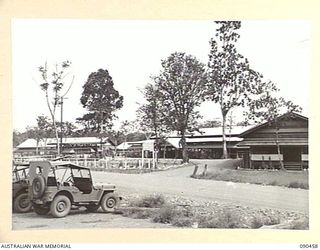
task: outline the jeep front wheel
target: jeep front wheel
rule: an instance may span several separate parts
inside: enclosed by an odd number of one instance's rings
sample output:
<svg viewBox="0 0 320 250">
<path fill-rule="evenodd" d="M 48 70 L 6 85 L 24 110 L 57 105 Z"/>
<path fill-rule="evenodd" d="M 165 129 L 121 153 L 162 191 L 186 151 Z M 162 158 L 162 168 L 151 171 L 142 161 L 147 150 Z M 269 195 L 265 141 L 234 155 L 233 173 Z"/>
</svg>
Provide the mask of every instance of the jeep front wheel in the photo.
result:
<svg viewBox="0 0 320 250">
<path fill-rule="evenodd" d="M 52 202 L 50 208 L 51 215 L 57 218 L 66 217 L 64 216 L 68 215 L 71 209 L 71 202 L 69 198 L 67 196 L 63 195 L 57 195 Z"/>
<path fill-rule="evenodd" d="M 34 204 L 33 203 L 33 208 L 36 214 L 41 215 L 45 215 L 49 213 L 50 209 L 49 207 L 44 207 L 40 205 Z"/>
<path fill-rule="evenodd" d="M 113 212 L 118 204 L 118 198 L 115 194 L 111 193 L 107 193 L 102 197 L 101 204 L 101 208 L 102 208 L 104 212 Z"/>
<path fill-rule="evenodd" d="M 14 211 L 20 213 L 25 213 L 30 211 L 32 206 L 31 202 L 29 198 L 28 193 L 20 193 L 14 200 Z"/>
</svg>

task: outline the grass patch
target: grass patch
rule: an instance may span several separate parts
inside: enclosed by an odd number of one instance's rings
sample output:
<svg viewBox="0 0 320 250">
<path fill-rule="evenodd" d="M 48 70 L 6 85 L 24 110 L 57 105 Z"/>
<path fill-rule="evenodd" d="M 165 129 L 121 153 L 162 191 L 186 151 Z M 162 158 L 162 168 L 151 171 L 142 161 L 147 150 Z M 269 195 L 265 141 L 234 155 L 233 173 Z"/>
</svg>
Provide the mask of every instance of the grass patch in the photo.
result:
<svg viewBox="0 0 320 250">
<path fill-rule="evenodd" d="M 143 210 L 138 208 L 129 208 L 131 209 L 126 209 L 122 211 L 122 215 L 126 217 L 129 217 L 135 219 L 147 219 L 151 217 L 152 217 L 155 212 L 154 210 L 150 210 L 146 209 Z"/>
<path fill-rule="evenodd" d="M 309 187 L 308 183 L 305 183 L 297 181 L 293 181 L 289 183 L 287 187 L 292 188 L 308 189 L 309 189 Z"/>
<path fill-rule="evenodd" d="M 308 172 L 301 171 L 301 172 L 278 171 L 266 170 L 250 170 L 238 169 L 240 170 L 232 169 L 225 169 L 214 167 L 209 168 L 206 175 L 200 174 L 194 176 L 194 178 L 203 179 L 209 179 L 221 181 L 228 181 L 235 182 L 256 184 L 278 186 L 283 186 L 291 188 L 309 189 L 308 180 Z M 200 168 L 198 172 L 201 172 Z"/>
</svg>

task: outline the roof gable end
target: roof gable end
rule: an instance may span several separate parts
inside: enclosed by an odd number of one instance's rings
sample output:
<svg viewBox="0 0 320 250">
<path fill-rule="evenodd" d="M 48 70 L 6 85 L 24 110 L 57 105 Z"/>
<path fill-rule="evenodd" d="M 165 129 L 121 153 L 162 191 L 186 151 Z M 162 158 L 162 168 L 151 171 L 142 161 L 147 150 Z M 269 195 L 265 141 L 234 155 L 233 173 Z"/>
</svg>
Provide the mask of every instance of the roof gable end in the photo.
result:
<svg viewBox="0 0 320 250">
<path fill-rule="evenodd" d="M 252 127 L 252 128 L 245 131 L 238 136 L 242 137 L 247 136 L 247 135 L 252 133 L 260 129 L 269 125 L 271 123 L 267 121 L 267 122 L 262 123 L 257 125 L 257 126 Z M 279 116 L 278 118 L 279 120 L 290 117 L 293 118 L 297 118 L 306 121 L 308 121 L 308 118 L 304 116 L 294 112 L 289 112 Z"/>
</svg>

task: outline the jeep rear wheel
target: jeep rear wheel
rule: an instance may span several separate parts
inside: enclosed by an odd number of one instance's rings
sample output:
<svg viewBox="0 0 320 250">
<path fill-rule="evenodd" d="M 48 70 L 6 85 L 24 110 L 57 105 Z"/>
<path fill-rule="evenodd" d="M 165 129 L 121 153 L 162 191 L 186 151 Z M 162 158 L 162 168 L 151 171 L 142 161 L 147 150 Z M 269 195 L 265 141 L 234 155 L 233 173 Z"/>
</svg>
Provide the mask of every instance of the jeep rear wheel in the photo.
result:
<svg viewBox="0 0 320 250">
<path fill-rule="evenodd" d="M 100 205 L 98 204 L 90 204 L 85 206 L 87 211 L 90 212 L 95 212 L 99 209 Z"/>
<path fill-rule="evenodd" d="M 51 214 L 55 217 L 58 218 L 64 217 L 69 214 L 69 213 L 71 209 L 71 202 L 69 198 L 67 196 L 63 195 L 59 195 L 55 197 L 51 204 L 50 209 Z"/>
<path fill-rule="evenodd" d="M 49 213 L 50 209 L 49 207 L 45 207 L 40 205 L 34 204 L 33 203 L 33 207 L 36 214 L 41 215 L 45 215 Z"/>
<path fill-rule="evenodd" d="M 14 211 L 20 213 L 25 213 L 30 211 L 32 206 L 31 202 L 29 198 L 28 193 L 20 193 L 14 200 Z"/>
<path fill-rule="evenodd" d="M 104 212 L 113 212 L 118 205 L 119 201 L 118 197 L 113 193 L 106 193 L 102 198 L 101 202 L 101 206 Z"/>
<path fill-rule="evenodd" d="M 40 198 L 43 194 L 45 190 L 46 185 L 45 180 L 45 178 L 41 175 L 35 177 L 32 183 L 32 189 L 33 197 L 36 198 Z"/>
</svg>

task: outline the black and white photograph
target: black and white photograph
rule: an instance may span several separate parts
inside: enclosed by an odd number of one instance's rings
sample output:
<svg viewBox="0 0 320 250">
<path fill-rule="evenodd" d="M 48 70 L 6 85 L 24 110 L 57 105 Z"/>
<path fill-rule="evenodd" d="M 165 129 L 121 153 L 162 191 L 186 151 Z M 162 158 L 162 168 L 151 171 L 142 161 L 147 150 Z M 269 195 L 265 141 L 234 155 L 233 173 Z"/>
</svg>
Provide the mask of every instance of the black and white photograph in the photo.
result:
<svg viewBox="0 0 320 250">
<path fill-rule="evenodd" d="M 219 19 L 205 20 L 137 20 L 12 18 L 11 23 L 12 69 L 12 231 L 33 231 L 59 229 L 143 228 L 176 229 L 219 229 L 286 230 L 309 230 L 309 169 L 309 133 L 311 61 L 311 24 L 309 20 L 296 19 L 278 20 L 274 19 L 254 20 Z"/>
</svg>

